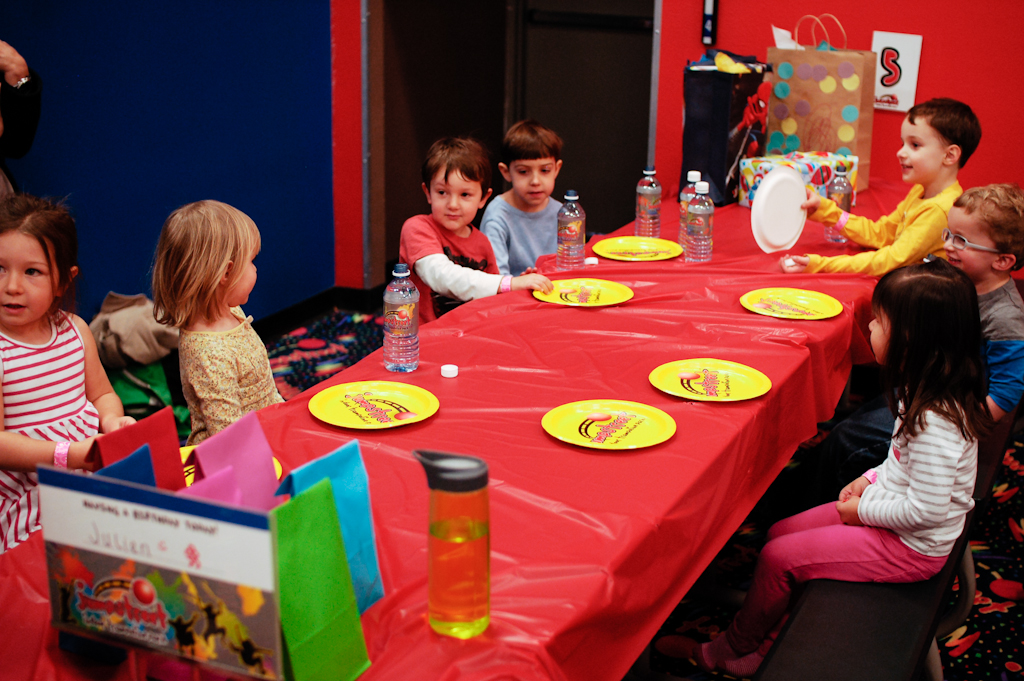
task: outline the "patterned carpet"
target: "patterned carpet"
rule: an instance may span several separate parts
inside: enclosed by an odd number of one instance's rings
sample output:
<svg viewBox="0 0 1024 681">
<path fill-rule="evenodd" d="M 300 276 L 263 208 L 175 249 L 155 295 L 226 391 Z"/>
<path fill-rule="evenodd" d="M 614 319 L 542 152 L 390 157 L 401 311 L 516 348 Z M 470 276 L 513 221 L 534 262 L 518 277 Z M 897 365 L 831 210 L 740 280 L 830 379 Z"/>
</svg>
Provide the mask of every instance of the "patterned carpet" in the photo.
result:
<svg viewBox="0 0 1024 681">
<path fill-rule="evenodd" d="M 1018 492 L 1024 480 L 1024 445 L 1019 431 L 1013 448 L 1007 451 L 988 509 L 975 525 L 971 544 L 978 576 L 975 605 L 964 626 L 939 642 L 946 681 L 971 681 L 979 679 L 1020 680 L 1024 658 L 1024 550 L 1024 493 Z M 384 342 L 380 316 L 336 311 L 305 327 L 295 330 L 267 347 L 280 394 L 287 400 L 375 351 Z M 736 609 L 687 598 L 681 602 L 656 635 L 651 657 L 652 670 L 695 681 L 732 678 L 721 673 L 705 674 L 688 658 L 694 644 L 708 640 L 729 625 Z M 801 486 L 803 457 L 812 443 L 825 435 L 825 430 L 798 452 L 757 507 L 716 558 L 714 568 L 717 581 L 728 587 L 746 589 L 771 519 L 787 516 L 786 500 L 799 496 L 792 491 Z"/>
<path fill-rule="evenodd" d="M 267 346 L 268 354 L 276 383 L 282 397 L 287 400 L 333 375 L 344 368 L 353 364 L 382 346 L 383 340 L 382 317 L 342 311 L 334 311 L 306 327 L 298 328 Z"/>
</svg>

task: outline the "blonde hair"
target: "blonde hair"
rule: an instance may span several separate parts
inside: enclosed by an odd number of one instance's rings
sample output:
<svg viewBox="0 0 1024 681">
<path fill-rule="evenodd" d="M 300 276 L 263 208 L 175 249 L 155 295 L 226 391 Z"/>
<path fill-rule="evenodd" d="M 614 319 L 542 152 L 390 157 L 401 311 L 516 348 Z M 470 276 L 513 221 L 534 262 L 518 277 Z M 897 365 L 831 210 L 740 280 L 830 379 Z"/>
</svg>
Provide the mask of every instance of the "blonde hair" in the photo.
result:
<svg viewBox="0 0 1024 681">
<path fill-rule="evenodd" d="M 153 272 L 154 316 L 159 323 L 180 327 L 186 327 L 200 320 L 215 321 L 220 300 L 220 281 L 228 274 L 227 287 L 234 285 L 245 271 L 243 264 L 260 252 L 261 241 L 259 231 L 252 219 L 234 207 L 218 201 L 207 200 L 187 204 L 172 212 L 163 225 L 156 251 Z"/>
<path fill-rule="evenodd" d="M 974 187 L 967 190 L 954 202 L 954 206 L 962 209 L 969 215 L 976 215 L 983 222 L 990 237 L 1000 252 L 1014 255 L 1017 259 L 1013 270 L 1020 269 L 1024 264 L 1024 192 L 1017 184 L 993 184 L 985 186 Z"/>
</svg>

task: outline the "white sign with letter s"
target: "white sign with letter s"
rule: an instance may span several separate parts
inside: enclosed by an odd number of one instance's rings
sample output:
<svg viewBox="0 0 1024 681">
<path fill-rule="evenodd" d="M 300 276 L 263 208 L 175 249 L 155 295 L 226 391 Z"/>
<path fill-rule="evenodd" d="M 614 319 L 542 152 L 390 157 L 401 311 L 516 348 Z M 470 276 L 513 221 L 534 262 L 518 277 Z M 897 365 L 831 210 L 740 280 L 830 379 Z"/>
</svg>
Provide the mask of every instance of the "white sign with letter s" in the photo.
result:
<svg viewBox="0 0 1024 681">
<path fill-rule="evenodd" d="M 873 35 L 872 50 L 877 56 L 874 109 L 906 112 L 914 105 L 923 38 L 919 35 L 875 31 Z"/>
</svg>

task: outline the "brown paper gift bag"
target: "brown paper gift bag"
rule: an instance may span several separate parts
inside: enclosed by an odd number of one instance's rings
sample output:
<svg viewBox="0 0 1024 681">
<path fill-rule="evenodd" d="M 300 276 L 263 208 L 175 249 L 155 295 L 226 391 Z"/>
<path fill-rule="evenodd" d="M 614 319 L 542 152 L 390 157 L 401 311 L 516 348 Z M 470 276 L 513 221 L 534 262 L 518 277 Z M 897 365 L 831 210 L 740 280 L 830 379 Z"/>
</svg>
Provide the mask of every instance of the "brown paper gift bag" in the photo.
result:
<svg viewBox="0 0 1024 681">
<path fill-rule="evenodd" d="M 768 48 L 767 59 L 773 68 L 774 77 L 768 112 L 768 122 L 765 146 L 767 154 L 784 154 L 794 151 L 823 151 L 859 156 L 859 169 L 856 190 L 868 188 L 873 120 L 876 56 L 874 52 L 845 49 L 845 32 L 843 49 L 792 49 Z M 793 37 L 799 41 L 798 31 L 804 19 L 811 19 L 825 31 L 819 18 L 808 15 L 798 20 Z M 833 45 L 826 34 L 825 45 Z"/>
</svg>

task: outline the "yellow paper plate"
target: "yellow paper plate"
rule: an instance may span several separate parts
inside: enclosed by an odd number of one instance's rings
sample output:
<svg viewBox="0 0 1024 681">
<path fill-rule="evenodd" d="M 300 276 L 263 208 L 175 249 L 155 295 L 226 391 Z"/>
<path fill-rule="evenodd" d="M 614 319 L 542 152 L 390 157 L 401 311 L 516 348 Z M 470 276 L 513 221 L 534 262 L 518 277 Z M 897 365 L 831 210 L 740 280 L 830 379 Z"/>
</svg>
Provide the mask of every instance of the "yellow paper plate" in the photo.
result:
<svg viewBox="0 0 1024 681">
<path fill-rule="evenodd" d="M 628 287 L 619 283 L 600 279 L 582 278 L 553 281 L 553 291 L 547 294 L 534 290 L 533 295 L 541 301 L 564 305 L 590 307 L 614 305 L 630 300 L 633 296 L 633 291 Z"/>
<path fill-rule="evenodd" d="M 392 381 L 362 381 L 332 386 L 314 395 L 309 404 L 309 410 L 317 418 L 333 425 L 358 429 L 386 429 L 410 424 L 425 420 L 437 412 L 439 405 L 437 398 L 430 392 L 417 386 Z"/>
<path fill-rule="evenodd" d="M 191 453 L 195 448 L 194 444 L 193 446 L 180 447 L 180 452 L 182 463 L 184 467 L 184 471 L 186 487 L 190 486 L 194 483 L 195 465 L 185 465 L 188 458 Z M 276 457 L 271 457 L 274 465 L 276 478 L 280 480 L 282 476 L 282 466 Z"/>
<path fill-rule="evenodd" d="M 654 238 L 630 236 L 625 236 L 601 240 L 594 245 L 593 252 L 608 259 L 624 261 L 654 261 L 674 258 L 682 254 L 682 248 L 679 244 L 669 240 Z"/>
<path fill-rule="evenodd" d="M 764 394 L 771 389 L 771 381 L 765 374 L 749 366 L 729 361 L 710 358 L 695 358 L 666 363 L 654 369 L 649 376 L 649 380 L 656 388 L 673 395 L 701 401 L 738 401 L 754 398 Z"/>
<path fill-rule="evenodd" d="M 672 417 L 661 410 L 641 403 L 618 400 L 586 400 L 562 405 L 547 412 L 542 419 L 542 426 L 546 432 L 565 442 L 590 448 L 610 450 L 628 450 L 656 445 L 668 439 L 675 433 L 676 425 Z"/>
<path fill-rule="evenodd" d="M 843 306 L 838 300 L 824 293 L 801 289 L 780 287 L 753 290 L 741 296 L 740 302 L 743 307 L 755 313 L 779 318 L 812 320 L 825 319 L 836 316 L 843 311 Z"/>
</svg>

